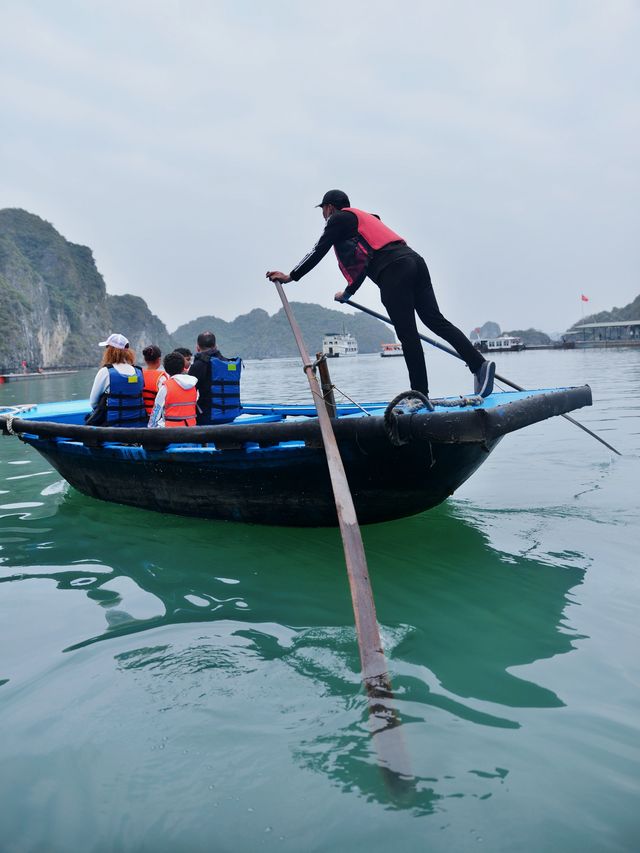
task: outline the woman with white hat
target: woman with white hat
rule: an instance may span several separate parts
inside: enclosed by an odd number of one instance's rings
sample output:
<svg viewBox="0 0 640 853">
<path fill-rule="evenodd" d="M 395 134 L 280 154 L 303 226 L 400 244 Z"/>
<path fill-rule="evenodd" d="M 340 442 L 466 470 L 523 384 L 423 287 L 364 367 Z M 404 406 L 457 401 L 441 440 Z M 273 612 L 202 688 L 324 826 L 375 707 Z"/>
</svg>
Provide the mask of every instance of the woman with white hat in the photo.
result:
<svg viewBox="0 0 640 853">
<path fill-rule="evenodd" d="M 135 365 L 135 353 L 129 346 L 129 342 L 125 336 L 115 333 L 99 344 L 106 348 L 92 387 L 89 400 L 92 410 L 86 421 L 88 425 L 118 427 L 142 427 L 147 425 L 147 418 L 142 393 L 144 382 L 141 368 Z"/>
</svg>

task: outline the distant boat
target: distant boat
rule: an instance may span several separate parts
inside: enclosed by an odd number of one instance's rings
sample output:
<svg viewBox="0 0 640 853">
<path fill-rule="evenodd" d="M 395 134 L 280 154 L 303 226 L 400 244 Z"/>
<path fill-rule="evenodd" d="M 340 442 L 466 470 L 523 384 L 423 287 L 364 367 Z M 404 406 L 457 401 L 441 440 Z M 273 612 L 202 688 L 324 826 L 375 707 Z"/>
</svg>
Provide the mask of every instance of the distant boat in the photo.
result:
<svg viewBox="0 0 640 853">
<path fill-rule="evenodd" d="M 322 347 L 323 354 L 329 358 L 333 358 L 355 356 L 358 354 L 358 345 L 356 339 L 349 333 L 326 333 L 323 338 Z"/>
<path fill-rule="evenodd" d="M 403 356 L 402 344 L 398 343 L 383 343 L 381 346 L 380 357 L 390 357 Z"/>
<path fill-rule="evenodd" d="M 0 374 L 0 385 L 5 383 L 31 379 L 38 378 L 44 378 L 77 373 L 77 370 L 70 369 L 68 370 L 43 370 L 35 372 L 24 372 Z"/>
<path fill-rule="evenodd" d="M 501 335 L 500 337 L 491 339 L 480 339 L 473 341 L 474 347 L 484 353 L 506 352 L 513 351 L 523 351 L 526 347 L 521 338 L 507 335 Z"/>
</svg>

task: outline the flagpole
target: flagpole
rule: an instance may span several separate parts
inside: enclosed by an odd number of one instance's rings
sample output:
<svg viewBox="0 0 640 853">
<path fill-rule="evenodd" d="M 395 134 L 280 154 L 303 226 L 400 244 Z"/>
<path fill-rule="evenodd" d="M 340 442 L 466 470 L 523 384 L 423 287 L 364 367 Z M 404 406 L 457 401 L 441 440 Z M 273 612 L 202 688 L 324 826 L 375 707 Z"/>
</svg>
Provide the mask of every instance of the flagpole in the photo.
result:
<svg viewBox="0 0 640 853">
<path fill-rule="evenodd" d="M 590 298 L 586 297 L 582 292 L 580 297 L 581 305 L 581 319 L 584 320 L 584 303 L 589 301 L 589 299 Z"/>
</svg>

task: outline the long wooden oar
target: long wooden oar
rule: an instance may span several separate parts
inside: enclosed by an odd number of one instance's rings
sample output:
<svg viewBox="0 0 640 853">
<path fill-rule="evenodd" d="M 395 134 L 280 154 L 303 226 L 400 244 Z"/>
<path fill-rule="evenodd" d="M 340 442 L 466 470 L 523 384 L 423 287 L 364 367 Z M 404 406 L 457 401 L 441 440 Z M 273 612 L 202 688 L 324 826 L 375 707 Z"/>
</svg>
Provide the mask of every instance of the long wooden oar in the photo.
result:
<svg viewBox="0 0 640 853">
<path fill-rule="evenodd" d="M 405 800 L 414 794 L 410 764 L 401 734 L 399 714 L 391 702 L 393 695 L 386 661 L 379 632 L 372 590 L 369 578 L 363 542 L 352 497 L 324 397 L 318 383 L 299 327 L 280 283 L 274 281 L 297 343 L 316 408 L 329 470 L 342 539 L 355 619 L 357 637 L 362 667 L 362 676 L 368 698 L 370 722 L 381 769 L 390 793 Z"/>
<path fill-rule="evenodd" d="M 355 618 L 357 636 L 362 667 L 362 676 L 369 697 L 375 699 L 391 695 L 391 687 L 377 621 L 374 601 L 368 573 L 364 547 L 352 497 L 324 398 L 321 391 L 299 327 L 288 302 L 281 283 L 275 282 L 276 287 L 297 343 L 317 411 L 336 507 L 343 544 Z"/>
<path fill-rule="evenodd" d="M 618 455 L 622 455 L 619 451 L 595 433 L 567 414 L 560 415 L 571 423 L 578 427 L 612 451 Z M 392 321 L 387 317 L 351 300 L 342 302 L 386 323 L 393 326 Z M 419 338 L 423 341 L 461 360 L 465 360 L 455 350 L 420 333 Z M 526 389 L 495 373 L 495 379 L 516 390 L 521 391 L 525 391 Z"/>
</svg>

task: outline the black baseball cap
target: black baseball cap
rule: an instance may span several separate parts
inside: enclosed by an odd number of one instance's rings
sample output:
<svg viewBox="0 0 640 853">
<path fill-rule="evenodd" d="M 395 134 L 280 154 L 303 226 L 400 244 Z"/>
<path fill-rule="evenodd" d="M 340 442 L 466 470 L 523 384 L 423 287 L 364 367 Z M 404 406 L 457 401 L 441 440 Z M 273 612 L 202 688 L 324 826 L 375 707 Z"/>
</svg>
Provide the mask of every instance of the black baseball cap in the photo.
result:
<svg viewBox="0 0 640 853">
<path fill-rule="evenodd" d="M 325 193 L 321 202 L 321 203 L 315 207 L 322 207 L 323 205 L 330 204 L 339 209 L 350 207 L 350 200 L 346 193 L 340 190 L 334 189 L 328 191 Z"/>
</svg>

